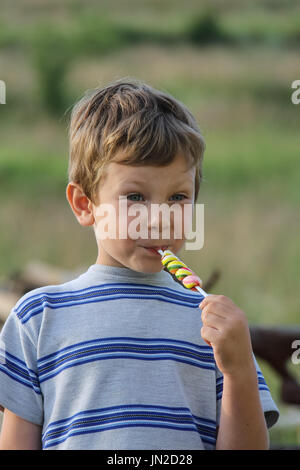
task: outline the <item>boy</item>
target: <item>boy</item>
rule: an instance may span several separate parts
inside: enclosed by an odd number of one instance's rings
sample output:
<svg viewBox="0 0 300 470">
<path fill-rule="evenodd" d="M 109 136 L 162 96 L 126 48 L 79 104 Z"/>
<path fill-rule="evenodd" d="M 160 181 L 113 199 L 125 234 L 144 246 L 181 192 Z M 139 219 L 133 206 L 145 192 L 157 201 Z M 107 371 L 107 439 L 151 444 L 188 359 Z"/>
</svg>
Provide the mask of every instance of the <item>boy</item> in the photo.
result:
<svg viewBox="0 0 300 470">
<path fill-rule="evenodd" d="M 81 226 L 93 226 L 98 246 L 98 256 L 95 264 L 79 277 L 67 283 L 35 289 L 22 297 L 11 312 L 1 332 L 2 359 L 0 365 L 0 403 L 5 411 L 1 439 L 1 449 L 268 449 L 268 428 L 278 420 L 278 411 L 253 355 L 246 315 L 228 298 L 221 295 L 210 295 L 204 299 L 198 292 L 187 290 L 162 269 L 161 258 L 156 251 L 161 246 L 178 254 L 185 240 L 174 237 L 174 219 L 170 223 L 171 230 L 168 239 L 162 237 L 162 221 L 152 216 L 143 237 L 101 236 L 100 229 L 103 219 L 102 205 L 115 209 L 105 222 L 121 224 L 119 200 L 126 200 L 128 213 L 127 228 L 133 219 L 131 208 L 137 203 L 149 210 L 153 204 L 166 204 L 170 207 L 175 203 L 183 210 L 185 205 L 196 203 L 202 174 L 201 167 L 205 144 L 194 118 L 184 105 L 170 96 L 136 80 L 123 79 L 89 93 L 77 103 L 72 112 L 70 127 L 69 183 L 65 192 L 71 208 Z"/>
</svg>

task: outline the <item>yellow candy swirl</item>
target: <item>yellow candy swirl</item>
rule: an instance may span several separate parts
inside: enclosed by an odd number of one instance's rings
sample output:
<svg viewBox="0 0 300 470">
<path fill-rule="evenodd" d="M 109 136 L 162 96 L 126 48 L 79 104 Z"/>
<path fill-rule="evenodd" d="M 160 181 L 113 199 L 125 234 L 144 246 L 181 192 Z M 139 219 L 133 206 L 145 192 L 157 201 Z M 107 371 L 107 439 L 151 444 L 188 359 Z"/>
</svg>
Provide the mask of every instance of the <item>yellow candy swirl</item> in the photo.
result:
<svg viewBox="0 0 300 470">
<path fill-rule="evenodd" d="M 194 273 L 189 268 L 185 267 L 177 270 L 175 274 L 176 278 L 180 281 L 182 281 L 185 277 L 190 275 Z"/>
<path fill-rule="evenodd" d="M 162 260 L 161 260 L 163 265 L 167 267 L 168 263 L 172 261 L 176 261 L 178 259 L 173 253 L 169 251 L 165 251 Z"/>
</svg>

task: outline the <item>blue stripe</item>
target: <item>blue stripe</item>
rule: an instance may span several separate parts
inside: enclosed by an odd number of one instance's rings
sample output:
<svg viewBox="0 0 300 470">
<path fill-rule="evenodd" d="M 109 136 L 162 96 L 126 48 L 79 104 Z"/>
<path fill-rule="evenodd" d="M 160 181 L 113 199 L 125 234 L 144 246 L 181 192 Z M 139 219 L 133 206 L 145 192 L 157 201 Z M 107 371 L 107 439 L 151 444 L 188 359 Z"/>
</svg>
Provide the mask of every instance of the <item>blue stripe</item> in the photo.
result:
<svg viewBox="0 0 300 470">
<path fill-rule="evenodd" d="M 17 308 L 14 309 L 18 315 L 23 309 L 19 308 L 25 304 L 24 308 L 31 303 L 37 303 L 38 300 L 42 300 L 46 297 L 57 296 L 59 300 L 59 298 L 65 299 L 66 298 L 61 296 L 69 295 L 81 298 L 83 296 L 78 293 L 83 293 L 87 295 L 96 294 L 100 292 L 106 293 L 113 289 L 125 289 L 129 290 L 133 288 L 143 291 L 145 289 L 150 292 L 155 292 L 159 291 L 163 294 L 165 293 L 173 295 L 176 294 L 178 298 L 182 298 L 182 300 L 190 300 L 195 299 L 195 295 L 191 296 L 186 293 L 180 293 L 172 289 L 159 287 L 160 286 L 153 286 L 141 284 L 115 283 L 117 284 L 108 284 L 97 286 L 91 288 L 83 289 L 75 291 L 63 292 L 45 293 L 45 292 L 29 297 L 19 304 L 17 304 Z M 198 296 L 196 293 L 196 300 L 198 301 Z M 203 297 L 200 293 L 199 297 Z"/>
<path fill-rule="evenodd" d="M 135 343 L 144 342 L 150 344 L 151 342 L 156 343 L 169 344 L 183 346 L 187 346 L 192 349 L 194 349 L 200 353 L 202 352 L 213 355 L 213 350 L 211 346 L 201 345 L 182 340 L 173 339 L 167 338 L 150 338 L 128 337 L 108 337 L 104 338 L 96 338 L 92 340 L 75 343 L 74 344 L 61 349 L 56 352 L 41 357 L 38 361 L 39 366 L 48 359 L 58 357 L 61 353 L 74 350 L 83 346 L 93 345 L 94 344 L 112 342 L 114 345 L 114 341 L 118 342 L 123 340 L 133 344 Z"/>
<path fill-rule="evenodd" d="M 202 299 L 202 296 L 183 296 L 175 291 L 158 288 L 154 289 L 141 289 L 134 284 L 134 290 L 122 287 L 114 287 L 113 291 L 118 291 L 113 293 L 108 289 L 86 293 L 84 297 L 93 297 L 98 296 L 96 299 L 87 301 L 88 300 L 83 300 L 83 296 L 79 296 L 73 293 L 72 297 L 61 297 L 61 295 L 52 298 L 45 294 L 39 297 L 39 299 L 33 302 L 29 302 L 20 310 L 15 308 L 15 312 L 22 323 L 26 323 L 30 318 L 42 312 L 45 307 L 53 309 L 68 307 L 97 302 L 128 298 L 129 299 L 149 299 L 172 303 L 181 305 L 185 307 L 198 308 L 199 304 Z M 134 292 L 127 292 L 130 290 Z"/>
<path fill-rule="evenodd" d="M 165 428 L 174 430 L 185 431 L 190 431 L 199 433 L 202 441 L 206 443 L 210 444 L 214 446 L 217 439 L 210 438 L 198 432 L 199 430 L 186 427 L 180 427 L 180 428 L 164 424 L 164 425 L 155 424 L 155 423 L 150 424 L 142 423 L 136 424 L 128 423 L 126 424 L 112 425 L 104 427 L 100 429 L 87 430 L 77 431 L 78 432 L 73 431 L 66 436 L 51 442 L 47 443 L 47 440 L 43 445 L 43 449 L 49 448 L 61 443 L 65 441 L 69 438 L 73 436 L 79 435 L 88 434 L 99 432 L 103 432 L 107 430 L 122 428 L 127 427 L 144 427 L 161 428 Z"/>
<path fill-rule="evenodd" d="M 107 414 L 103 417 L 94 415 L 89 417 L 84 417 L 75 421 L 73 420 L 68 424 L 64 426 L 60 426 L 52 429 L 52 431 L 48 429 L 44 434 L 44 438 L 52 436 L 61 432 L 67 432 L 71 427 L 84 426 L 89 424 L 93 426 L 96 420 L 107 420 L 113 417 L 117 421 L 123 420 L 125 415 L 126 416 L 135 420 L 140 418 L 145 419 L 145 410 L 135 411 L 131 410 L 127 412 L 128 416 L 123 412 L 116 412 Z M 190 413 L 187 415 L 179 415 L 175 416 L 171 414 L 159 414 L 152 411 L 147 410 L 146 413 L 149 420 L 161 419 L 163 418 L 167 421 L 173 422 L 180 419 L 180 423 L 175 424 L 195 424 L 192 416 Z M 208 426 L 202 423 L 196 424 L 199 428 L 204 427 L 202 428 L 208 432 L 206 433 L 213 435 L 215 431 L 215 426 Z M 134 412 L 135 416 L 131 417 Z"/>
<path fill-rule="evenodd" d="M 47 428 L 57 425 L 65 423 L 66 424 L 75 418 L 96 413 L 104 413 L 112 411 L 125 410 L 139 409 L 144 410 L 162 410 L 166 412 L 174 413 L 175 411 L 178 413 L 182 412 L 185 413 L 191 413 L 189 408 L 183 407 L 168 407 L 161 405 L 134 404 L 133 404 L 128 405 L 120 405 L 101 408 L 87 410 L 76 413 L 70 417 L 54 421 L 47 426 Z M 211 419 L 201 417 L 191 414 L 195 419 L 212 426 L 216 425 L 216 421 Z"/>
<path fill-rule="evenodd" d="M 7 351 L 2 348 L 1 353 L 0 370 L 4 373 L 9 377 L 18 382 L 28 387 L 33 389 L 36 393 L 41 394 L 40 390 L 38 377 L 36 373 L 31 369 L 27 367 L 26 363 Z"/>
<path fill-rule="evenodd" d="M 21 360 L 15 356 L 9 353 L 6 349 L 2 348 L 1 351 L 1 361 L 5 360 L 5 356 L 7 356 L 11 358 L 17 363 L 21 365 L 23 367 L 27 367 L 25 362 Z"/>
<path fill-rule="evenodd" d="M 43 448 L 51 447 L 60 443 L 75 435 L 97 432 L 103 432 L 110 429 L 114 429 L 126 427 L 151 427 L 168 428 L 173 430 L 198 432 L 204 442 L 214 445 L 216 440 L 216 422 L 211 420 L 204 419 L 194 415 L 186 408 L 172 408 L 160 406 L 142 405 L 126 405 L 94 410 L 88 410 L 77 414 L 69 418 L 62 420 L 50 423 L 42 437 L 43 444 Z M 109 410 L 114 413 L 104 413 Z M 178 411 L 184 412 L 178 414 Z"/>
<path fill-rule="evenodd" d="M 28 380 L 33 383 L 38 384 L 38 381 L 36 377 L 32 377 L 26 369 L 22 368 L 21 369 L 18 365 L 11 361 L 7 359 L 6 358 L 5 364 L 6 368 L 10 370 L 26 380 Z"/>
<path fill-rule="evenodd" d="M 38 370 L 40 383 L 48 380 L 68 368 L 100 360 L 113 359 L 120 359 L 147 360 L 151 361 L 158 360 L 171 360 L 188 364 L 194 366 L 215 371 L 215 363 L 212 350 L 205 350 L 197 349 L 195 344 L 192 349 L 184 346 L 175 340 L 169 340 L 172 344 L 165 342 L 163 338 L 158 340 L 160 344 L 153 344 L 145 339 L 141 344 L 137 339 L 125 338 L 126 342 L 111 342 L 117 338 L 107 338 L 93 341 L 93 346 L 78 348 L 78 345 L 73 345 L 68 353 L 57 351 L 48 362 L 43 358 L 38 361 Z"/>
<path fill-rule="evenodd" d="M 35 371 L 27 367 L 27 364 L 23 361 L 18 358 L 7 351 L 5 351 L 4 354 L 13 361 L 13 362 L 17 364 L 15 365 L 20 364 L 21 368 L 25 369 L 27 373 L 28 370 L 28 375 L 34 380 L 38 381 L 38 377 Z M 3 359 L 6 360 L 6 358 Z"/>
<path fill-rule="evenodd" d="M 31 383 L 22 379 L 22 377 L 18 376 L 16 377 L 9 369 L 2 366 L 2 364 L 0 364 L 0 371 L 17 382 L 29 388 L 34 390 L 35 393 L 40 394 L 42 394 L 41 393 L 40 389 L 36 387 Z"/>
<path fill-rule="evenodd" d="M 75 354 L 63 356 L 54 361 L 47 363 L 39 369 L 39 374 L 42 375 L 46 371 L 58 367 L 63 363 L 79 359 L 81 357 L 86 357 L 91 356 L 98 355 L 106 356 L 109 352 L 100 352 L 98 346 L 96 349 L 94 348 L 87 351 L 85 350 L 81 350 L 77 351 L 76 356 L 78 356 L 74 358 Z M 182 350 L 180 351 L 175 350 L 172 355 L 172 349 L 168 352 L 164 351 L 163 353 L 161 349 L 157 350 L 153 349 L 152 351 L 147 351 L 144 356 L 156 354 L 157 355 L 161 355 L 163 358 L 166 354 L 170 354 L 172 356 L 177 354 L 180 356 L 186 356 L 189 358 L 191 354 Z M 113 357 L 117 355 L 112 353 L 124 352 L 125 348 L 127 353 L 130 357 L 141 355 L 143 355 L 143 353 L 130 350 L 130 347 L 118 346 L 120 347 L 115 347 L 110 351 Z M 212 363 L 214 366 L 214 359 L 209 357 L 202 356 L 194 359 L 195 361 Z M 191 359 L 191 363 L 195 362 L 192 361 L 193 357 Z M 211 369 L 215 370 L 215 366 Z"/>
<path fill-rule="evenodd" d="M 259 388 L 258 386 L 259 390 L 263 391 L 264 390 L 269 392 L 269 390 L 268 386 L 259 386 Z"/>
<path fill-rule="evenodd" d="M 80 355 L 85 354 L 85 355 L 101 353 L 100 348 L 108 352 L 107 349 L 110 349 L 110 352 L 119 352 L 124 350 L 138 354 L 137 349 L 143 350 L 147 349 L 149 354 L 160 353 L 164 354 L 166 347 L 164 344 L 155 346 L 149 344 L 141 345 L 135 342 L 131 345 L 129 342 L 123 343 L 114 343 L 110 345 L 106 341 L 104 346 L 96 344 L 92 347 L 86 348 L 75 348 L 68 354 L 58 355 L 54 360 L 46 362 L 45 364 L 39 366 L 39 373 L 55 364 L 68 360 L 72 360 L 73 355 Z M 175 345 L 168 346 L 169 352 L 177 353 L 180 355 L 186 355 L 189 357 L 201 360 L 215 364 L 213 354 L 209 354 L 201 353 Z"/>
<path fill-rule="evenodd" d="M 151 427 L 168 428 L 173 430 L 186 431 L 191 431 L 199 433 L 202 440 L 211 444 L 215 444 L 216 440 L 214 432 L 207 434 L 204 429 L 200 429 L 197 425 L 191 423 L 188 427 L 184 422 L 180 425 L 166 421 L 157 423 L 149 421 L 136 420 L 136 423 L 125 421 L 121 424 L 117 422 L 104 425 L 95 424 L 92 426 L 85 423 L 85 429 L 78 430 L 79 426 L 83 427 L 84 425 L 76 424 L 69 430 L 58 432 L 56 435 L 47 437 L 42 440 L 43 444 L 43 448 L 51 447 L 60 443 L 75 435 L 99 432 L 103 432 L 107 430 L 128 427 Z"/>
<path fill-rule="evenodd" d="M 176 293 L 180 298 L 180 296 L 184 299 L 188 298 L 190 299 L 198 294 L 200 298 L 203 296 L 199 293 L 195 292 L 192 296 L 189 291 L 181 293 L 172 289 L 167 287 L 163 287 L 152 285 L 136 283 L 110 283 L 104 284 L 97 285 L 90 287 L 72 291 L 57 292 L 42 292 L 29 296 L 25 299 L 17 303 L 15 309 L 14 309 L 17 314 L 23 309 L 20 309 L 23 305 L 31 302 L 34 300 L 41 299 L 45 296 L 53 296 L 74 295 L 86 292 L 86 293 L 101 290 L 108 290 L 112 288 L 120 287 L 124 287 L 145 288 L 151 290 L 151 289 L 160 290 L 162 293 L 166 291 L 172 294 Z"/>
<path fill-rule="evenodd" d="M 133 425 L 134 426 L 139 426 L 143 424 L 150 426 L 156 421 L 154 425 L 163 427 L 167 426 L 173 428 L 191 430 L 197 431 L 203 435 L 214 440 L 216 433 L 216 429 L 209 429 L 196 424 L 189 418 L 181 419 L 180 423 L 174 422 L 174 417 L 160 416 L 158 417 L 149 415 L 146 420 L 143 415 L 140 416 L 136 415 L 128 421 L 126 421 L 124 416 L 119 416 L 115 417 L 115 423 L 123 422 L 123 426 Z M 64 428 L 58 428 L 52 432 L 48 432 L 43 441 L 57 439 L 56 435 L 67 435 L 75 429 L 84 428 L 92 428 L 104 430 L 108 429 L 112 423 L 105 424 L 99 423 L 99 419 L 93 418 L 84 420 L 84 421 L 73 423 L 69 426 Z M 158 424 L 157 421 L 163 421 L 163 423 Z M 188 429 L 183 425 L 189 425 Z M 132 423 L 133 421 L 137 421 L 137 423 Z"/>
<path fill-rule="evenodd" d="M 139 360 L 173 360 L 173 361 L 185 363 L 189 365 L 193 365 L 200 368 L 204 369 L 215 370 L 215 367 L 213 367 L 206 365 L 197 365 L 188 361 L 183 360 L 179 359 L 175 359 L 174 357 L 165 358 L 161 357 L 157 358 L 137 357 L 134 357 L 134 359 Z M 40 383 L 44 382 L 45 381 L 54 377 L 64 370 L 69 368 L 99 360 L 98 358 L 94 358 L 92 359 L 79 361 L 77 362 L 79 363 L 66 365 L 58 371 L 54 372 L 45 378 L 40 378 Z M 117 357 L 116 356 L 112 357 L 102 357 L 101 360 L 114 359 L 118 359 L 122 358 L 127 359 L 133 359 L 132 356 L 121 355 Z"/>
<path fill-rule="evenodd" d="M 258 382 L 258 390 L 262 391 L 266 390 L 265 391 L 271 392 L 270 391 L 265 381 L 264 377 L 260 371 L 256 370 L 257 374 Z M 216 386 L 217 400 L 219 400 L 222 398 L 223 388 L 223 377 L 224 376 L 220 377 L 216 380 Z"/>
<path fill-rule="evenodd" d="M 161 298 L 146 296 L 141 297 L 136 295 L 130 295 L 130 296 L 122 294 L 123 295 L 116 295 L 112 297 L 108 297 L 103 299 L 99 299 L 88 301 L 82 302 L 70 303 L 66 305 L 61 304 L 57 306 L 54 306 L 45 302 L 43 303 L 43 307 L 35 311 L 26 317 L 26 315 L 21 318 L 21 323 L 25 324 L 30 318 L 43 312 L 44 308 L 47 307 L 54 310 L 56 309 L 69 307 L 87 304 L 91 303 L 95 303 L 112 300 L 125 299 L 135 299 L 146 300 L 144 299 L 158 300 L 169 303 L 174 304 L 180 305 L 184 307 L 194 308 L 198 308 L 198 301 L 196 305 L 188 305 L 187 302 L 180 302 L 172 300 L 168 300 L 165 298 Z"/>
</svg>

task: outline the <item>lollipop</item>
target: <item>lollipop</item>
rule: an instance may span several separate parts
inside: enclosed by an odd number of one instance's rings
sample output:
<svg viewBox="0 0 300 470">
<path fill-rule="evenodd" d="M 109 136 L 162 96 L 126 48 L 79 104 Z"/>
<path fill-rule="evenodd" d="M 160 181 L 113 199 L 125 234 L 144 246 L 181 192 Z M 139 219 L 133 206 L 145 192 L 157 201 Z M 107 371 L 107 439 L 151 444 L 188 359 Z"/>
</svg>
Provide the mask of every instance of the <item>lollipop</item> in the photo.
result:
<svg viewBox="0 0 300 470">
<path fill-rule="evenodd" d="M 191 290 L 198 291 L 205 297 L 208 295 L 201 287 L 202 283 L 201 279 L 176 256 L 172 252 L 168 250 L 163 251 L 163 250 L 158 249 L 158 251 L 162 257 L 162 263 L 168 270 L 170 272 L 175 275 L 178 280 L 181 281 L 184 286 L 185 287 Z"/>
</svg>

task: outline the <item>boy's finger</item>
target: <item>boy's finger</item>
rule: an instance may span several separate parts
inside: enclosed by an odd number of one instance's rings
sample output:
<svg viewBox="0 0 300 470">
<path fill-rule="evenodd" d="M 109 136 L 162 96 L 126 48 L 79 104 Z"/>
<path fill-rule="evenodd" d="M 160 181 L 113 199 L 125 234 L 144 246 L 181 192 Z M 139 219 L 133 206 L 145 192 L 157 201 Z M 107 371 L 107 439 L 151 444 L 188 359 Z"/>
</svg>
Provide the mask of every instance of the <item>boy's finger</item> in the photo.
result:
<svg viewBox="0 0 300 470">
<path fill-rule="evenodd" d="M 220 334 L 220 333 L 217 329 L 207 326 L 203 325 L 200 331 L 202 339 L 206 342 L 212 344 L 219 338 Z"/>
<path fill-rule="evenodd" d="M 202 310 L 206 304 L 207 305 L 209 299 L 213 297 L 217 297 L 214 295 L 209 295 L 203 299 L 199 305 L 199 306 Z"/>
<path fill-rule="evenodd" d="M 214 302 L 214 303 L 206 305 L 201 309 L 201 318 L 207 314 L 207 313 L 211 313 L 216 315 L 223 319 L 229 318 L 230 314 L 230 310 L 227 306 L 220 303 Z"/>
<path fill-rule="evenodd" d="M 200 308 L 202 309 L 212 301 L 222 303 L 226 302 L 228 298 L 222 295 L 219 295 L 211 294 L 209 295 L 203 299 L 199 305 Z"/>
<path fill-rule="evenodd" d="M 224 326 L 224 319 L 226 323 L 226 318 L 223 317 L 217 314 L 209 312 L 208 312 L 201 316 L 203 325 L 214 328 L 218 329 L 220 332 Z"/>
</svg>

